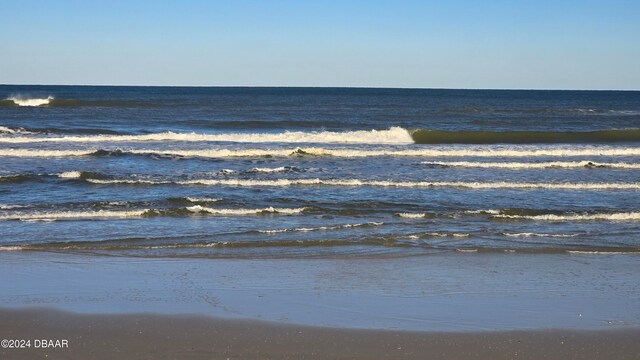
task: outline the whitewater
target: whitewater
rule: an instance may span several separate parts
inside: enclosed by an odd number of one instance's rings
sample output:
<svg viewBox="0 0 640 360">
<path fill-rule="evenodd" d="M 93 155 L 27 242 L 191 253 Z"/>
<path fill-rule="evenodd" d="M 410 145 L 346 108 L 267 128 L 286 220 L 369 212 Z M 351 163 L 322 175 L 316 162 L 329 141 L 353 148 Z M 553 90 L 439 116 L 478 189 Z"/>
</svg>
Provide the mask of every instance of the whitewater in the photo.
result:
<svg viewBox="0 0 640 360">
<path fill-rule="evenodd" d="M 104 135 L 51 137 L 35 136 L 24 136 L 0 137 L 0 143 L 92 143 L 99 142 L 103 143 L 124 142 L 165 142 L 169 141 L 192 142 L 229 142 L 252 143 L 270 143 L 274 142 L 287 143 L 343 143 L 366 144 L 410 144 L 414 143 L 409 131 L 400 127 L 392 127 L 386 130 L 363 130 L 339 132 L 325 131 L 311 132 L 289 131 L 278 133 L 227 133 L 219 134 L 185 133 L 166 132 L 142 135 Z"/>
</svg>

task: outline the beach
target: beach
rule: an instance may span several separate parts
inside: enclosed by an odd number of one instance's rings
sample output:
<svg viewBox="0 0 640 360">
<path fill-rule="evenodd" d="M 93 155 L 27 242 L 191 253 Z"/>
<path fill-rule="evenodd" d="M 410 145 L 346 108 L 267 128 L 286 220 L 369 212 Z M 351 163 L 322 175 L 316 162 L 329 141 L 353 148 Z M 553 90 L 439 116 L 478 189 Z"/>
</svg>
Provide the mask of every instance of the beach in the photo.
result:
<svg viewBox="0 0 640 360">
<path fill-rule="evenodd" d="M 637 339 L 640 334 L 639 330 L 587 331 L 569 331 L 565 330 L 463 333 L 430 333 L 319 328 L 250 321 L 211 319 L 191 316 L 131 315 L 81 315 L 42 310 L 25 310 L 11 311 L 1 310 L 3 321 L 0 328 L 1 333 L 17 338 L 51 338 L 51 334 L 69 340 L 69 348 L 25 349 L 1 349 L 0 354 L 9 359 L 57 358 L 110 359 L 117 357 L 132 359 L 165 358 L 200 359 L 387 359 L 510 359 L 636 359 L 640 353 Z"/>
<path fill-rule="evenodd" d="M 237 319 L 252 319 L 323 327 L 458 332 L 549 329 L 556 328 L 598 330 L 634 327 L 640 320 L 638 296 L 637 257 L 633 255 L 556 254 L 544 257 L 538 255 L 461 253 L 445 256 L 373 259 L 180 259 L 91 256 L 28 251 L 0 253 L 4 287 L 0 298 L 4 308 L 51 307 L 65 311 L 85 313 L 137 313 L 188 314 Z"/>
<path fill-rule="evenodd" d="M 437 358 L 448 359 L 505 358 L 633 359 L 638 355 L 638 300 L 637 259 L 632 254 L 611 267 L 606 255 L 555 255 L 542 265 L 538 255 L 462 254 L 449 258 L 420 259 L 304 260 L 183 260 L 87 257 L 70 254 L 9 252 L 1 254 L 3 279 L 1 336 L 8 339 L 68 339 L 69 348 L 2 349 L 8 358 L 57 357 L 108 358 L 119 355 L 128 358 L 311 358 Z"/>
</svg>

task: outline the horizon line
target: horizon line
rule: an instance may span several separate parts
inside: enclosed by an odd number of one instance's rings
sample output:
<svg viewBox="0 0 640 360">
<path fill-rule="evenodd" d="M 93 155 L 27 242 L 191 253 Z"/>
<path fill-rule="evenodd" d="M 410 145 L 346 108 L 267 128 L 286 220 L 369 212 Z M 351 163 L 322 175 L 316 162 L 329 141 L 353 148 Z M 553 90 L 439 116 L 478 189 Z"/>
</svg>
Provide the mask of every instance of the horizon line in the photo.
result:
<svg viewBox="0 0 640 360">
<path fill-rule="evenodd" d="M 444 87 L 397 87 L 375 86 L 313 86 L 291 85 L 141 85 L 137 84 L 133 85 L 111 84 L 28 84 L 24 83 L 18 84 L 8 84 L 2 83 L 0 86 L 54 86 L 97 87 L 147 87 L 170 88 L 272 88 L 327 89 L 353 89 L 408 90 L 447 90 L 506 91 L 607 91 L 630 92 L 639 92 L 640 88 L 634 89 L 619 89 L 605 88 L 595 89 L 573 88 L 489 88 L 466 88 Z"/>
</svg>

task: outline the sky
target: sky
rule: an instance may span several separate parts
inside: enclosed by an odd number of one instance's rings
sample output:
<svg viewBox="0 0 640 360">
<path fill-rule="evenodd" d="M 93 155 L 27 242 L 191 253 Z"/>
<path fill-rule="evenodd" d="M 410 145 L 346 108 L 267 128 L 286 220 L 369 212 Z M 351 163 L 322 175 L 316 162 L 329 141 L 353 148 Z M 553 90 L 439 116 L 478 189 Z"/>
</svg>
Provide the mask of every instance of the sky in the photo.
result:
<svg viewBox="0 0 640 360">
<path fill-rule="evenodd" d="M 160 0 L 58 1 L 13 0 L 0 2 L 0 84 L 170 85 L 215 86 L 330 86 L 432 88 L 565 89 L 640 89 L 640 0 L 509 0 L 375 1 L 290 0 L 164 1 Z"/>
</svg>

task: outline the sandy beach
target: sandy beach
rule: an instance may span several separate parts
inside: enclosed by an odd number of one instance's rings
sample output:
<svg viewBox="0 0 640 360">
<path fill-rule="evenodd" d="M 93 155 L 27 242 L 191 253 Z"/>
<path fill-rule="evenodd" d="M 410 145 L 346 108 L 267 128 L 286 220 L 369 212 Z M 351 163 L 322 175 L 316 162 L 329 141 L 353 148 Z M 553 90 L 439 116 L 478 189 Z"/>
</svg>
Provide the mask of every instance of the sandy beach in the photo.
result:
<svg viewBox="0 0 640 360">
<path fill-rule="evenodd" d="M 637 307 L 635 256 L 617 256 L 614 263 L 606 256 L 582 255 L 550 255 L 464 254 L 419 258 L 348 260 L 331 259 L 299 260 L 253 260 L 165 259 L 95 256 L 41 252 L 6 252 L 0 255 L 0 269 L 3 273 L 0 318 L 0 339 L 68 340 L 68 348 L 33 348 L 1 350 L 3 359 L 59 358 L 110 359 L 117 357 L 131 359 L 170 358 L 217 359 L 425 359 L 636 359 L 640 353 L 637 312 L 629 311 Z"/>
<path fill-rule="evenodd" d="M 41 309 L 0 310 L 0 333 L 4 338 L 27 339 L 67 339 L 69 344 L 68 348 L 49 348 L 1 349 L 0 356 L 9 359 L 31 359 L 35 358 L 62 359 L 70 358 L 99 359 L 125 358 L 130 359 L 171 358 L 192 359 L 465 359 L 637 359 L 640 355 L 640 329 L 600 331 L 555 330 L 543 331 L 482 332 L 460 333 L 415 332 L 338 329 L 278 324 L 266 322 L 220 319 L 190 316 L 144 315 L 137 314 L 121 315 L 84 315 Z"/>
</svg>

